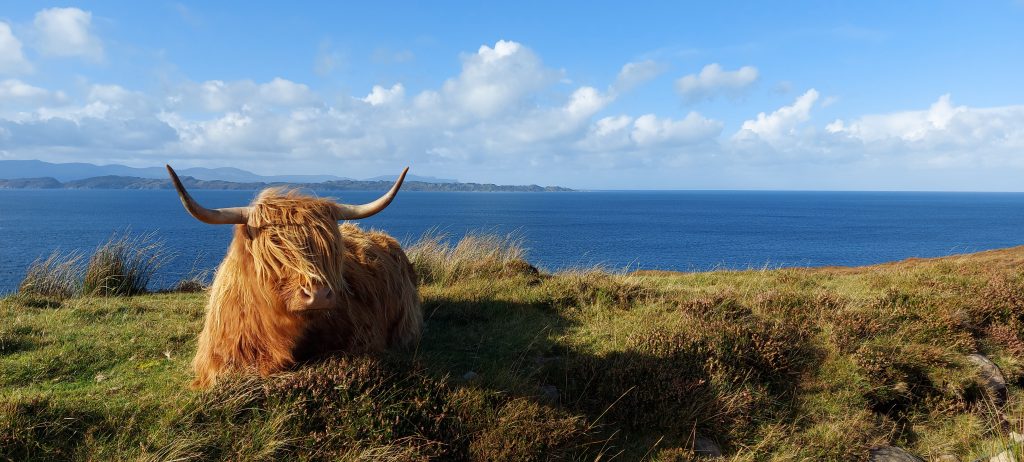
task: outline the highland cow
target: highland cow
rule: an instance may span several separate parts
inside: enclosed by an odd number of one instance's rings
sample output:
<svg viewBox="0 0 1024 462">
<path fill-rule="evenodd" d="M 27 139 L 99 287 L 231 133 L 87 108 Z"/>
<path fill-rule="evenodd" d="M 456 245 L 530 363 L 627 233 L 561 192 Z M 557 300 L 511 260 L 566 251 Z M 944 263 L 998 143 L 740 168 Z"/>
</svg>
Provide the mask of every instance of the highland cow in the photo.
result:
<svg viewBox="0 0 1024 462">
<path fill-rule="evenodd" d="M 417 342 L 423 322 L 413 267 L 395 239 L 381 232 L 366 232 L 349 222 L 339 226 L 337 221 L 366 218 L 388 207 L 403 183 L 408 167 L 403 171 L 390 190 L 376 201 L 362 205 L 346 205 L 278 188 L 264 189 L 248 207 L 206 209 L 192 199 L 171 167 L 166 167 L 188 213 L 207 224 L 235 224 L 233 239 L 211 285 L 204 326 L 193 363 L 196 377 L 191 386 L 202 389 L 215 383 L 222 374 L 232 372 L 254 372 L 264 376 L 287 369 L 299 361 L 335 352 L 373 352 Z"/>
</svg>

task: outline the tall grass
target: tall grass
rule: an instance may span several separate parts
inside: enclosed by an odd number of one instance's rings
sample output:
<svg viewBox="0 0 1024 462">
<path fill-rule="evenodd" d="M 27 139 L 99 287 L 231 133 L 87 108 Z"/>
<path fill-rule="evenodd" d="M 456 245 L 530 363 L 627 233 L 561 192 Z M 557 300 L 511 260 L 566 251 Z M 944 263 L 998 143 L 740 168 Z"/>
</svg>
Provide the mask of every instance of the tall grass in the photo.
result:
<svg viewBox="0 0 1024 462">
<path fill-rule="evenodd" d="M 143 235 L 115 234 L 95 251 L 87 264 L 82 285 L 82 293 L 89 295 L 112 296 L 127 296 L 145 293 L 152 275 L 166 262 L 169 257 L 161 240 L 155 240 L 152 233 Z"/>
<path fill-rule="evenodd" d="M 74 296 L 79 290 L 81 283 L 80 275 L 82 270 L 81 265 L 83 257 L 80 252 L 62 252 L 56 249 L 45 259 L 41 257 L 34 261 L 29 267 L 24 278 L 19 285 L 18 292 L 23 294 L 36 295 L 60 299 L 65 299 Z"/>
<path fill-rule="evenodd" d="M 494 234 L 468 234 L 454 244 L 445 233 L 429 232 L 405 249 L 414 267 L 421 283 L 449 284 L 472 277 L 501 276 L 512 276 L 518 274 L 535 274 L 539 272 L 525 260 L 525 250 L 522 245 L 522 238 L 513 234 L 500 235 Z"/>
</svg>

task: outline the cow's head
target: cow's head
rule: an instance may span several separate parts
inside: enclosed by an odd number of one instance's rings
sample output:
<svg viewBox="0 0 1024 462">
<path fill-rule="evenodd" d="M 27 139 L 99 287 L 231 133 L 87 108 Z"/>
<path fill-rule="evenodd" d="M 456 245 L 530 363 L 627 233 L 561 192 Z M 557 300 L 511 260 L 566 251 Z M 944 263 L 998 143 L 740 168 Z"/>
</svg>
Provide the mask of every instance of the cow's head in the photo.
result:
<svg viewBox="0 0 1024 462">
<path fill-rule="evenodd" d="M 366 218 L 379 212 L 390 204 L 404 181 L 408 168 L 403 171 L 389 191 L 373 202 L 361 205 L 340 204 L 330 200 L 305 196 L 293 191 L 272 188 L 264 191 L 247 207 L 208 209 L 198 204 L 189 194 L 172 168 L 168 165 L 167 170 L 186 210 L 199 221 L 210 224 L 234 224 L 242 227 L 235 235 L 246 239 L 244 247 L 250 255 L 257 278 L 270 286 L 273 294 L 291 312 L 326 309 L 336 306 L 338 294 L 343 289 L 342 270 L 344 247 L 336 221 Z"/>
</svg>

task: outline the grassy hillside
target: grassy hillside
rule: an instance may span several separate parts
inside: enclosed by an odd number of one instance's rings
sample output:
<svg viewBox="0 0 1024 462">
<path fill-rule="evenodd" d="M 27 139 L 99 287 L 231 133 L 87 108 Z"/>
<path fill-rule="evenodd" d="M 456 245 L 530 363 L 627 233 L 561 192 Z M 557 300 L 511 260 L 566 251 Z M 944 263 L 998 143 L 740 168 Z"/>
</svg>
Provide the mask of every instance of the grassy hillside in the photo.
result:
<svg viewBox="0 0 1024 462">
<path fill-rule="evenodd" d="M 187 390 L 189 364 L 202 318 L 204 293 L 56 299 L 17 294 L 0 300 L 0 460 L 596 460 L 691 460 L 696 439 L 716 440 L 730 460 L 867 460 L 869 447 L 891 443 L 931 459 L 949 453 L 966 460 L 1003 451 L 1024 415 L 1019 387 L 1024 376 L 1024 247 L 932 260 L 915 260 L 870 267 L 695 273 L 644 272 L 619 276 L 598 271 L 537 274 L 512 244 L 479 236 L 450 249 L 438 241 L 424 241 L 411 250 L 421 276 L 426 333 L 417 350 L 380 357 L 349 357 L 308 365 L 269 379 L 238 377 L 204 393 Z M 997 362 L 1010 385 L 1009 403 L 1000 408 L 977 380 L 977 369 L 964 357 L 977 351 Z"/>
</svg>

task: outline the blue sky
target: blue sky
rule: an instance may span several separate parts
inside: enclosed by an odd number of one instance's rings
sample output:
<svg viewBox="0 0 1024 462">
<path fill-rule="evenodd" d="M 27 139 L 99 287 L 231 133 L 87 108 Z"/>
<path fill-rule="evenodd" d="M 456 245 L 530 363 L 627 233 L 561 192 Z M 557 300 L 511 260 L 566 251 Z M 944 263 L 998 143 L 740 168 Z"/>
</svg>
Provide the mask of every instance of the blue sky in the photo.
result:
<svg viewBox="0 0 1024 462">
<path fill-rule="evenodd" d="M 482 182 L 554 184 L 593 189 L 689 189 L 1024 190 L 1024 1 L 978 2 L 764 2 L 663 3 L 531 2 L 491 5 L 448 2 L 290 5 L 252 2 L 81 2 L 70 4 L 7 2 L 0 11 L 0 159 L 33 159 L 138 165 L 235 166 L 261 173 L 326 173 L 354 177 L 376 176 L 410 165 L 414 173 Z"/>
</svg>

